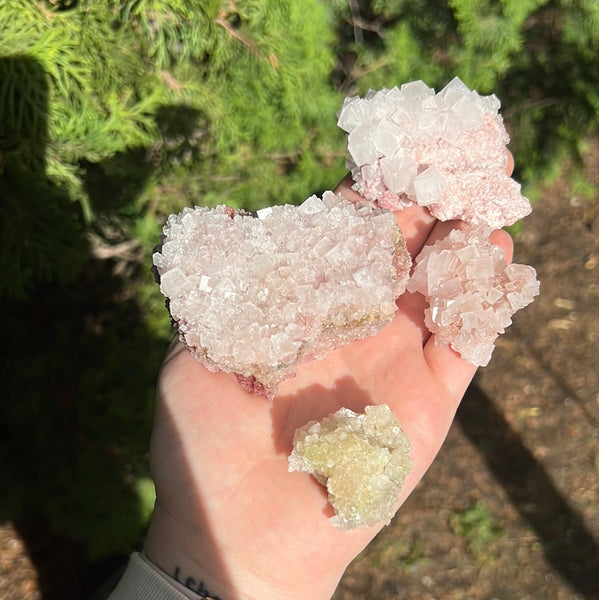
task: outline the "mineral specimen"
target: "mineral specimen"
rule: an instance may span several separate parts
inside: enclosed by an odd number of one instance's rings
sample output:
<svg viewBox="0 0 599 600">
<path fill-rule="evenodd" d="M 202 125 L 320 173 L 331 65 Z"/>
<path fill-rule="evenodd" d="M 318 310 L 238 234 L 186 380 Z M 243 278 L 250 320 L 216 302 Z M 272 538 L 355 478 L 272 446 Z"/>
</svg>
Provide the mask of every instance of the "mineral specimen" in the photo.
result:
<svg viewBox="0 0 599 600">
<path fill-rule="evenodd" d="M 234 373 L 248 390 L 272 396 L 281 380 L 292 375 L 301 362 L 322 357 L 341 345 L 376 333 L 394 317 L 396 297 L 404 291 L 411 265 L 411 259 L 393 215 L 367 203 L 354 204 L 331 192 L 325 192 L 322 199 L 312 196 L 299 206 L 275 206 L 259 211 L 255 216 L 226 207 L 185 209 L 179 214 L 170 216 L 165 226 L 162 247 L 153 257 L 162 293 L 167 297 L 170 314 L 182 340 L 208 369 Z"/>
<path fill-rule="evenodd" d="M 521 195 L 520 185 L 507 175 L 508 156 L 506 148 L 509 138 L 498 111 L 501 104 L 495 96 L 482 96 L 470 90 L 457 77 L 437 94 L 421 81 L 407 83 L 398 88 L 370 91 L 364 98 L 352 97 L 346 99 L 338 115 L 338 124 L 347 134 L 348 164 L 355 182 L 354 188 L 367 199 L 387 209 L 398 210 L 415 203 L 428 208 L 431 214 L 440 220 L 460 219 L 475 224 L 486 224 L 495 229 L 511 224 L 530 213 L 529 201 Z"/>
<path fill-rule="evenodd" d="M 364 414 L 358 414 L 346 408 L 342 408 L 335 413 L 319 422 L 313 421 L 296 431 L 293 444 L 293 450 L 289 458 L 289 471 L 309 472 L 323 485 L 327 486 L 329 501 L 336 513 L 330 520 L 336 528 L 349 529 L 361 526 L 371 526 L 380 522 L 389 523 L 395 512 L 399 492 L 413 463 L 408 455 L 411 449 L 410 443 L 387 404 L 366 406 Z"/>
<path fill-rule="evenodd" d="M 486 366 L 491 358 L 496 338 L 511 324 L 513 313 L 529 304 L 539 292 L 539 286 L 533 266 L 506 263 L 502 249 L 491 244 L 488 239 L 490 231 L 486 228 L 473 226 L 463 230 L 455 229 L 446 237 L 429 246 L 425 246 L 416 258 L 414 270 L 407 287 L 408 291 L 423 293 L 429 305 L 425 312 L 425 323 L 438 343 L 448 344 L 465 359 L 476 366 Z"/>
</svg>

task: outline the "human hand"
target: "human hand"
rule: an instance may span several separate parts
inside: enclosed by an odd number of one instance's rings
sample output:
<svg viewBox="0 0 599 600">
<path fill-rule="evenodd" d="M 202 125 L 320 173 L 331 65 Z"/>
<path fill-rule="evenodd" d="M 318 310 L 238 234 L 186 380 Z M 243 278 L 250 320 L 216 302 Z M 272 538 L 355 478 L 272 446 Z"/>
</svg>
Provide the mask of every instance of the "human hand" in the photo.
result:
<svg viewBox="0 0 599 600">
<path fill-rule="evenodd" d="M 343 406 L 361 412 L 366 405 L 384 403 L 390 405 L 412 445 L 413 468 L 398 498 L 398 508 L 421 479 L 442 444 L 459 403 L 476 369 L 447 347 L 438 345 L 424 326 L 424 300 L 419 294 L 405 294 L 398 299 L 395 319 L 376 336 L 357 341 L 330 353 L 325 359 L 301 364 L 296 376 L 281 383 L 271 405 L 264 397 L 249 395 L 230 374 L 209 372 L 177 341 L 168 350 L 159 379 L 156 413 L 150 456 L 158 497 L 147 537 L 146 552 L 153 562 L 190 588 L 228 600 L 324 600 L 330 598 L 349 562 L 371 541 L 381 527 L 339 531 L 327 521 L 333 514 L 324 488 L 306 473 L 288 473 L 287 461 L 295 430 L 313 419 L 321 419 Z M 446 235 L 456 223 L 438 223 L 425 208 L 413 206 L 396 214 L 412 257 L 426 244 Z M 504 231 L 493 233 L 492 242 L 504 248 L 508 262 L 511 258 L 511 240 Z M 351 179 L 345 179 L 335 191 L 354 201 L 361 199 L 351 188 Z"/>
</svg>

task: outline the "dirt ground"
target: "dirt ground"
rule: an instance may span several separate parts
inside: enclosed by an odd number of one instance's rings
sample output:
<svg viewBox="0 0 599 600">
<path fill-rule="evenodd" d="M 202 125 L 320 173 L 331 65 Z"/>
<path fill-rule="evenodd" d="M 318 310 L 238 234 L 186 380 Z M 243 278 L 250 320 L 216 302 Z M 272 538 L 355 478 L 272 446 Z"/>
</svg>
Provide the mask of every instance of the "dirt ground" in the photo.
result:
<svg viewBox="0 0 599 600">
<path fill-rule="evenodd" d="M 535 266 L 541 283 L 541 294 L 534 304 L 517 314 L 512 327 L 499 340 L 490 366 L 480 370 L 463 402 L 444 447 L 425 478 L 394 520 L 347 570 L 334 600 L 370 599 L 387 600 L 551 599 L 566 600 L 599 598 L 599 198 L 578 196 L 563 176 L 544 190 L 516 238 L 515 261 Z M 38 589 L 38 575 L 23 541 L 9 522 L 0 526 L 0 599 L 45 600 Z M 599 143 L 588 157 L 587 179 L 599 189 Z M 53 560 L 60 560 L 60 548 L 49 546 Z"/>
</svg>

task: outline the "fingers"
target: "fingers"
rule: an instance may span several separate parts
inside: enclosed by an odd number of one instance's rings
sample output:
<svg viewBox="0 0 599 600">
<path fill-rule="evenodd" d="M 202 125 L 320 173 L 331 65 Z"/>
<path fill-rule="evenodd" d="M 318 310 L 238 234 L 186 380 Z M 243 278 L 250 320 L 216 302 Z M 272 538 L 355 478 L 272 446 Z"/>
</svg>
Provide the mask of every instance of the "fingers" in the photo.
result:
<svg viewBox="0 0 599 600">
<path fill-rule="evenodd" d="M 334 192 L 342 196 L 347 200 L 355 203 L 359 202 L 364 201 L 364 198 L 356 191 L 352 189 L 353 181 L 352 177 L 349 172 L 340 183 L 335 188 Z"/>
<path fill-rule="evenodd" d="M 434 335 L 431 335 L 426 343 L 424 347 L 424 356 L 430 370 L 445 388 L 448 393 L 448 397 L 456 402 L 456 408 L 463 395 L 471 381 L 476 371 L 476 366 L 461 358 L 459 354 L 446 345 L 438 344 Z"/>
<path fill-rule="evenodd" d="M 514 159 L 512 154 L 508 149 L 507 154 L 508 158 L 507 171 L 508 175 L 512 175 L 514 168 L 515 164 Z"/>
<path fill-rule="evenodd" d="M 465 222 L 457 220 L 452 220 L 448 221 L 436 221 L 430 231 L 424 245 L 430 246 L 439 240 L 445 238 L 453 229 L 463 229 L 470 226 Z M 512 261 L 513 247 L 513 242 L 511 237 L 505 230 L 493 230 L 490 235 L 490 242 L 502 248 L 505 258 L 508 263 Z"/>
<path fill-rule="evenodd" d="M 418 254 L 427 241 L 432 232 L 436 222 L 436 218 L 432 217 L 426 208 L 415 204 L 400 211 L 394 212 L 398 224 L 406 241 L 408 250 L 413 258 Z M 354 183 L 351 174 L 347 174 L 343 180 L 338 184 L 334 191 L 348 200 L 354 202 L 364 201 L 364 198 L 356 191 L 352 187 Z M 506 149 L 507 159 L 507 163 L 506 170 L 508 175 L 512 175 L 514 168 L 514 158 L 510 151 Z M 457 222 L 453 222 L 453 227 L 455 227 Z"/>
<path fill-rule="evenodd" d="M 496 230 L 491 233 L 490 238 L 491 243 L 503 249 L 505 259 L 508 264 L 512 262 L 513 254 L 513 241 L 510 235 L 504 230 Z"/>
</svg>

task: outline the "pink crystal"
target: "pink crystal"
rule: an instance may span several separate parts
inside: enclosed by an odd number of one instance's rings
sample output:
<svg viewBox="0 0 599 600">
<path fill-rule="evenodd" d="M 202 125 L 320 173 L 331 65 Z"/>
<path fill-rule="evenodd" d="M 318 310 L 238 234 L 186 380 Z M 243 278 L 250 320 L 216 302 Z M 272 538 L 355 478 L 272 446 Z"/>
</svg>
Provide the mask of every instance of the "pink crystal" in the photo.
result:
<svg viewBox="0 0 599 600">
<path fill-rule="evenodd" d="M 496 338 L 512 323 L 511 317 L 518 310 L 528 305 L 539 292 L 539 284 L 533 266 L 506 263 L 502 249 L 489 242 L 489 228 L 474 226 L 463 230 L 455 229 L 446 237 L 429 246 L 425 246 L 415 261 L 415 266 L 407 287 L 408 291 L 423 293 L 429 305 L 425 312 L 425 323 L 439 344 L 448 344 L 466 360 L 477 366 L 486 366 L 491 358 Z"/>
<path fill-rule="evenodd" d="M 325 192 L 322 200 L 314 195 L 299 206 L 275 206 L 259 211 L 256 217 L 226 207 L 185 209 L 179 214 L 170 216 L 165 227 L 162 248 L 152 257 L 160 279 L 161 292 L 168 298 L 168 307 L 181 339 L 207 368 L 236 374 L 240 383 L 250 391 L 271 396 L 282 379 L 292 376 L 301 362 L 322 357 L 339 346 L 376 333 L 392 319 L 396 310 L 395 299 L 404 291 L 412 261 L 393 215 L 366 203 L 354 204 L 331 192 Z"/>
<path fill-rule="evenodd" d="M 467 222 L 498 228 L 511 224 L 530 213 L 530 203 L 521 193 L 520 185 L 507 175 L 507 145 L 509 138 L 498 111 L 501 104 L 495 96 L 482 96 L 470 90 L 456 77 L 439 94 L 419 80 L 398 87 L 369 92 L 365 97 L 347 97 L 338 115 L 338 125 L 347 133 L 348 165 L 355 182 L 354 188 L 367 199 L 389 210 L 399 210 L 415 203 L 428 208 L 432 215 L 441 220 L 460 219 Z"/>
</svg>

